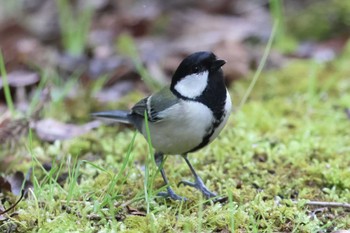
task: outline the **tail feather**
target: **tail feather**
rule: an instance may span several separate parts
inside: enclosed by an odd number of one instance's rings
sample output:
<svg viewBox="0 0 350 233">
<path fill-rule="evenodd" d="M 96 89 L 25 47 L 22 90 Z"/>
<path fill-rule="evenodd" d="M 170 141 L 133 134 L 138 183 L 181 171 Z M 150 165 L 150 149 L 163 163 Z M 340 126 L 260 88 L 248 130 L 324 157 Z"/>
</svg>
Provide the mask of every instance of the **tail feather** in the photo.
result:
<svg viewBox="0 0 350 233">
<path fill-rule="evenodd" d="M 132 124 L 129 117 L 129 112 L 125 111 L 117 110 L 113 111 L 109 111 L 93 113 L 91 114 L 93 117 L 102 118 L 112 119 L 122 123 L 131 124 Z"/>
</svg>

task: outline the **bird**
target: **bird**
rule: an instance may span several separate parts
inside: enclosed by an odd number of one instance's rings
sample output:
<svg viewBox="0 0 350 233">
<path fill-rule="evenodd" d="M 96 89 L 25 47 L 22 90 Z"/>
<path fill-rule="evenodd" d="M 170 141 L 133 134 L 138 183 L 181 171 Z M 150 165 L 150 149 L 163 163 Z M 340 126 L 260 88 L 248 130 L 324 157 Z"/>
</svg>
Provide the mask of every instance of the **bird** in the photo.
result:
<svg viewBox="0 0 350 233">
<path fill-rule="evenodd" d="M 219 134 L 226 124 L 230 114 L 232 106 L 230 95 L 226 87 L 222 67 L 227 61 L 220 59 L 211 51 L 198 51 L 184 58 L 173 74 L 170 85 L 165 87 L 143 99 L 138 102 L 128 111 L 120 110 L 116 110 L 92 113 L 92 117 L 113 119 L 121 123 L 130 124 L 134 126 L 147 140 L 147 134 L 149 133 L 152 145 L 155 150 L 155 160 L 166 187 L 166 191 L 158 193 L 159 196 L 176 200 L 188 200 L 186 198 L 176 194 L 169 184 L 169 182 L 163 167 L 164 155 L 181 155 L 187 164 L 194 177 L 194 182 L 184 180 L 178 183 L 178 185 L 186 185 L 201 191 L 206 198 L 215 198 L 217 194 L 209 190 L 195 170 L 188 158 L 188 154 L 197 151 L 212 142 Z M 144 122 L 147 118 L 147 124 Z"/>
</svg>

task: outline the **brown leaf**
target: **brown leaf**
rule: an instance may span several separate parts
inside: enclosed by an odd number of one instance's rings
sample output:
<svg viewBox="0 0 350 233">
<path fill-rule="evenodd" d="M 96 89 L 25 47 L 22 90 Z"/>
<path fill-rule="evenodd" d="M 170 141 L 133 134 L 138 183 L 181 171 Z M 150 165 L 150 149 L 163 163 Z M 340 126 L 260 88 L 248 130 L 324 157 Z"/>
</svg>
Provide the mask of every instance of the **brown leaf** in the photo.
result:
<svg viewBox="0 0 350 233">
<path fill-rule="evenodd" d="M 1 192 L 5 191 L 7 192 L 11 192 L 11 185 L 6 178 L 5 178 L 1 176 L 0 177 L 0 190 Z"/>
<path fill-rule="evenodd" d="M 28 188 L 30 188 L 33 186 L 32 185 L 31 181 L 27 180 L 22 172 L 18 171 L 13 174 L 8 176 L 2 177 L 4 176 L 0 176 L 0 191 L 3 192 L 10 192 L 17 196 L 21 194 L 22 189 L 22 185 L 25 193 L 27 192 Z"/>
<path fill-rule="evenodd" d="M 69 124 L 57 121 L 53 119 L 44 119 L 39 121 L 34 124 L 34 128 L 39 138 L 44 141 L 52 142 L 56 140 L 65 140 L 80 136 L 90 131 L 95 128 L 99 127 L 101 123 L 98 121 L 92 121 L 83 125 L 79 125 Z"/>
<path fill-rule="evenodd" d="M 38 82 L 39 80 L 39 76 L 37 73 L 33 72 L 26 71 L 22 70 L 19 70 L 8 73 L 7 76 L 8 83 L 10 86 L 17 87 L 22 87 L 32 85 Z M 2 88 L 3 87 L 2 78 L 0 80 L 0 88 Z"/>
<path fill-rule="evenodd" d="M 11 186 L 11 192 L 16 195 L 19 195 L 21 192 L 21 190 L 23 182 L 26 182 L 24 175 L 22 172 L 17 171 L 16 173 L 8 177 L 7 179 Z"/>
</svg>

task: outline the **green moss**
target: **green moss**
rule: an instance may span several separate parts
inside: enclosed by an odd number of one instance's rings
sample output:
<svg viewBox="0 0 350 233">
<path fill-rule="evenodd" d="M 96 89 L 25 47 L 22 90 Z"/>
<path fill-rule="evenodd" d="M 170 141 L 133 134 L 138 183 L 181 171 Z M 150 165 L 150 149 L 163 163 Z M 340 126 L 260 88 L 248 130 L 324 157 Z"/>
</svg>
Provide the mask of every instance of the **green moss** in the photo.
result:
<svg viewBox="0 0 350 233">
<path fill-rule="evenodd" d="M 289 14 L 287 14 L 286 21 L 287 33 L 300 39 L 310 39 L 319 40 L 329 38 L 335 34 L 342 35 L 344 32 L 344 28 L 350 28 L 350 2 L 341 0 L 332 0 L 330 1 L 314 1 L 303 9 L 298 9 L 294 10 Z"/>
</svg>

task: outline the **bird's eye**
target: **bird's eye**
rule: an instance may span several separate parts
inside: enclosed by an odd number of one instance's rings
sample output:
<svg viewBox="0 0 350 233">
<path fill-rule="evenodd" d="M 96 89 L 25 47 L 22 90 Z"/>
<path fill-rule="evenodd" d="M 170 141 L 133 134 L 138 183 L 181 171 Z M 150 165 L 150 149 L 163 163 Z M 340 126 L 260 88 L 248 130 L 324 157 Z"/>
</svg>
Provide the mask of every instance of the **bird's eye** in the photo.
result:
<svg viewBox="0 0 350 233">
<path fill-rule="evenodd" d="M 194 66 L 193 69 L 193 73 L 197 73 L 199 71 L 199 67 L 198 66 Z"/>
</svg>

